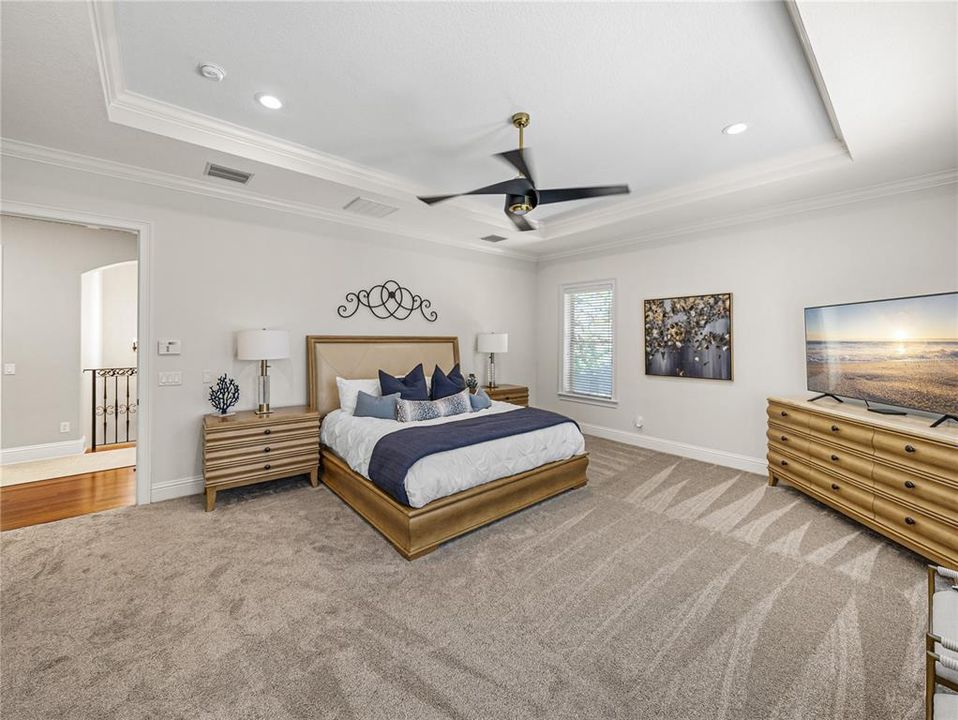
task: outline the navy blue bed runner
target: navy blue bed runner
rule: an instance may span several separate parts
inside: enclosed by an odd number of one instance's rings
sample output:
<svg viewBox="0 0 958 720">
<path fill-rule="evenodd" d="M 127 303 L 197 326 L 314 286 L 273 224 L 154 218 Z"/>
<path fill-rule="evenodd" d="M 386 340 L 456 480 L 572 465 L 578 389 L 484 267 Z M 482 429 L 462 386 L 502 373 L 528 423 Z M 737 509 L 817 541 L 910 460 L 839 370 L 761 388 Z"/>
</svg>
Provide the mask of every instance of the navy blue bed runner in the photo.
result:
<svg viewBox="0 0 958 720">
<path fill-rule="evenodd" d="M 430 455 L 515 435 L 522 434 L 574 421 L 557 413 L 534 408 L 521 409 L 435 425 L 411 427 L 388 434 L 379 439 L 372 452 L 368 472 L 371 481 L 402 504 L 409 505 L 404 481 L 408 472 L 417 461 Z"/>
</svg>

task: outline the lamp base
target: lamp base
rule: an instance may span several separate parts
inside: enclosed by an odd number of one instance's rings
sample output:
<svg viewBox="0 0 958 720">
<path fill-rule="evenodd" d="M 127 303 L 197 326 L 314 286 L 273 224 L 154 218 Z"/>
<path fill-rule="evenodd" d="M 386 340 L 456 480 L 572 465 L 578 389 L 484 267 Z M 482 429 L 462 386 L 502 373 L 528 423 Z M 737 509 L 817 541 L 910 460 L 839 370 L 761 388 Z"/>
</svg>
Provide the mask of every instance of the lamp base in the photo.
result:
<svg viewBox="0 0 958 720">
<path fill-rule="evenodd" d="M 257 410 L 254 411 L 257 416 L 267 416 L 272 414 L 269 404 L 260 404 Z"/>
<path fill-rule="evenodd" d="M 487 387 L 494 389 L 498 386 L 496 382 L 495 357 L 495 353 L 490 353 L 488 365 L 488 380 Z"/>
</svg>

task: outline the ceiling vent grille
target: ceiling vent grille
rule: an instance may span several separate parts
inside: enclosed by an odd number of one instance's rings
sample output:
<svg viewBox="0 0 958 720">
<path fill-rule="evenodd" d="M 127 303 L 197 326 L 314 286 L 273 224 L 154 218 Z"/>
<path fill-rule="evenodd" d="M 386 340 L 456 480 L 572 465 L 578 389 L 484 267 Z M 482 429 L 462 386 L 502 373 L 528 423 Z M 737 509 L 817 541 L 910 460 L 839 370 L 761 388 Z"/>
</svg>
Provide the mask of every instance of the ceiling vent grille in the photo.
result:
<svg viewBox="0 0 958 720">
<path fill-rule="evenodd" d="M 207 163 L 204 174 L 208 176 L 222 179 L 247 185 L 254 174 L 234 169 L 213 163 Z"/>
<path fill-rule="evenodd" d="M 360 197 L 356 197 L 344 206 L 343 209 L 354 213 L 371 217 L 381 218 L 396 212 L 398 208 L 375 201 Z"/>
<path fill-rule="evenodd" d="M 487 242 L 493 243 L 497 243 L 506 240 L 507 238 L 499 235 L 491 234 L 492 235 L 485 236 L 480 239 Z"/>
</svg>

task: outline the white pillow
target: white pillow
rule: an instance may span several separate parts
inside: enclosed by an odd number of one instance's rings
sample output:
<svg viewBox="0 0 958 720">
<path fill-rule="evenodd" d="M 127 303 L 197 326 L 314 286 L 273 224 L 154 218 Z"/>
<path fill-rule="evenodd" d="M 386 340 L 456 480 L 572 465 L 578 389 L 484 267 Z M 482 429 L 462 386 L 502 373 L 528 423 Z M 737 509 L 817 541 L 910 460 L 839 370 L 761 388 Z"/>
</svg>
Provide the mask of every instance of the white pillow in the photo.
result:
<svg viewBox="0 0 958 720">
<path fill-rule="evenodd" d="M 378 378 L 368 379 L 346 379 L 338 377 L 336 379 L 340 402 L 340 407 L 344 413 L 350 415 L 354 414 L 357 402 L 358 394 L 361 391 L 377 397 L 381 397 L 381 388 Z"/>
</svg>

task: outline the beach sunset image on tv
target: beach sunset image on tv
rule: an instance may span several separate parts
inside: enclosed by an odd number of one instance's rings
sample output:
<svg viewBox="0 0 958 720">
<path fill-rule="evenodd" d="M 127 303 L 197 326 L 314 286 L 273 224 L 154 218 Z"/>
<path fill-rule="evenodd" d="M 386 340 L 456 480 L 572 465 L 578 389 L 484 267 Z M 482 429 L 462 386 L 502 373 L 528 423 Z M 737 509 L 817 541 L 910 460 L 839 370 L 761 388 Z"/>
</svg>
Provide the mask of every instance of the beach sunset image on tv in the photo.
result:
<svg viewBox="0 0 958 720">
<path fill-rule="evenodd" d="M 809 390 L 941 414 L 958 414 L 958 292 L 852 304 L 805 308 L 807 378 Z"/>
</svg>

